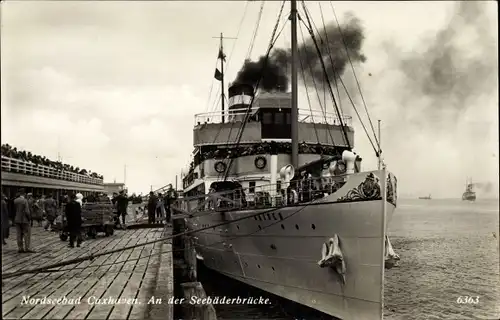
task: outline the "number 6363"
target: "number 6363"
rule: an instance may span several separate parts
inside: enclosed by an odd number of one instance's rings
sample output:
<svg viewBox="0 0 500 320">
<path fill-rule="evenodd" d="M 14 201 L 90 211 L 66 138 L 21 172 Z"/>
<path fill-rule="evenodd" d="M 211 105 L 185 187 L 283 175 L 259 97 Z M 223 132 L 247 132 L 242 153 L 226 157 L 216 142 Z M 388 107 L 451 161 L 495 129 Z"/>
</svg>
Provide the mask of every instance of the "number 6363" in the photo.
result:
<svg viewBox="0 0 500 320">
<path fill-rule="evenodd" d="M 459 304 L 478 304 L 479 302 L 479 296 L 459 296 L 456 301 Z"/>
</svg>

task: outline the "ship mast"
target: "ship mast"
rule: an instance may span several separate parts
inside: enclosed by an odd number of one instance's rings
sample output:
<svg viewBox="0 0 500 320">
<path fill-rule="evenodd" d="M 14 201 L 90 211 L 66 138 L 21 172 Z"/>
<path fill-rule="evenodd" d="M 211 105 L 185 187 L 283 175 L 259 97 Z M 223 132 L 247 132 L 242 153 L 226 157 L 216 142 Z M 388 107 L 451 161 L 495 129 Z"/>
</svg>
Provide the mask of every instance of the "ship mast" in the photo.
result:
<svg viewBox="0 0 500 320">
<path fill-rule="evenodd" d="M 221 82 L 221 105 L 222 119 L 222 123 L 226 122 L 225 121 L 224 112 L 225 114 L 225 110 L 224 91 L 224 64 L 223 37 L 223 33 L 221 33 L 220 36 L 220 50 L 219 54 L 221 62 L 221 75 L 222 73 Z"/>
<path fill-rule="evenodd" d="M 294 168 L 298 168 L 298 79 L 297 75 L 298 59 L 297 30 L 297 0 L 291 0 L 291 13 L 290 17 L 291 23 L 291 59 L 292 57 L 291 66 L 291 128 L 292 152 L 291 163 Z"/>
</svg>

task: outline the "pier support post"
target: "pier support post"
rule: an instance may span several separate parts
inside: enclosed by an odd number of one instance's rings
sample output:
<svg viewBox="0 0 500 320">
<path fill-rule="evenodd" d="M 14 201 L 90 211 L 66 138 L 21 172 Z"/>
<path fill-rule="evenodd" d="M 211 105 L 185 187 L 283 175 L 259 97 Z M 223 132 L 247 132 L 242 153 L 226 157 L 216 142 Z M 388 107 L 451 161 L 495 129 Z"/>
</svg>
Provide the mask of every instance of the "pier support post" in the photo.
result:
<svg viewBox="0 0 500 320">
<path fill-rule="evenodd" d="M 181 284 L 184 299 L 186 299 L 182 305 L 183 317 L 184 320 L 216 320 L 217 318 L 215 310 L 211 303 L 207 303 L 205 290 L 200 282 L 190 282 Z"/>
<path fill-rule="evenodd" d="M 187 266 L 187 278 L 190 282 L 194 282 L 197 281 L 197 262 L 195 248 L 194 244 L 194 240 L 192 236 L 185 236 L 183 237 L 184 247 L 184 259 Z"/>
</svg>

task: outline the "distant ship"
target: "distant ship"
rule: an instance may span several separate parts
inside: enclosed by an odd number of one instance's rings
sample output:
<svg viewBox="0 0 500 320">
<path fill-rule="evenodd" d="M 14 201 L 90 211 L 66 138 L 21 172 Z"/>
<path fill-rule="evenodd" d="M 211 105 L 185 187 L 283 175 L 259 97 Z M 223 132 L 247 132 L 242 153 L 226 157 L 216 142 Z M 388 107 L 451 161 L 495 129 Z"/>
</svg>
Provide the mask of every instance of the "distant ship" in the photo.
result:
<svg viewBox="0 0 500 320">
<path fill-rule="evenodd" d="M 462 196 L 462 200 L 473 201 L 477 200 L 476 199 L 476 194 L 473 190 L 473 186 L 472 179 L 467 179 L 466 184 L 466 189 Z"/>
<path fill-rule="evenodd" d="M 427 196 L 419 197 L 419 199 L 427 200 L 431 200 L 432 198 L 431 199 L 431 194 L 430 194 Z"/>
</svg>

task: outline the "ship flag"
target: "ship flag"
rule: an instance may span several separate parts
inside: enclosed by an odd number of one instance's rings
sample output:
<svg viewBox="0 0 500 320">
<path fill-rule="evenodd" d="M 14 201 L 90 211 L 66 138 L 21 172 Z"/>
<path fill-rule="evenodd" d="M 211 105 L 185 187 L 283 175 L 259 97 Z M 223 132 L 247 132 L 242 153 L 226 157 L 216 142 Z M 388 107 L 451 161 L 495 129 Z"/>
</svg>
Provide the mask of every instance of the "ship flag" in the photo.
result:
<svg viewBox="0 0 500 320">
<path fill-rule="evenodd" d="M 223 75 L 219 70 L 220 69 L 216 68 L 214 76 L 215 79 L 219 81 L 222 81 Z"/>
</svg>

